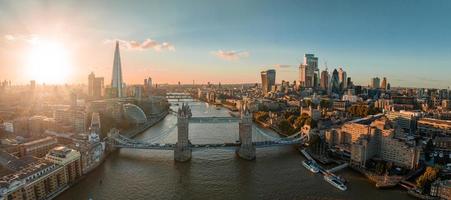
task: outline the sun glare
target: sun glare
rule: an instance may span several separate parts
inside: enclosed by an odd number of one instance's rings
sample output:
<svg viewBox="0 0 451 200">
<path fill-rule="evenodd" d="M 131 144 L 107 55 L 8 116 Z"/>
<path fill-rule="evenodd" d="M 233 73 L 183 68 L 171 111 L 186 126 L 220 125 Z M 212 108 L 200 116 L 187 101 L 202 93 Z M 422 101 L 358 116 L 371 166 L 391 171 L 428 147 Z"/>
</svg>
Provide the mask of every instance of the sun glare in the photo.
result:
<svg viewBox="0 0 451 200">
<path fill-rule="evenodd" d="M 47 83 L 51 84 L 60 83 L 64 83 L 70 72 L 71 68 L 69 55 L 67 49 L 60 43 L 55 41 L 38 39 L 33 41 L 30 48 L 27 59 L 26 68 L 30 78 L 40 83 Z"/>
</svg>

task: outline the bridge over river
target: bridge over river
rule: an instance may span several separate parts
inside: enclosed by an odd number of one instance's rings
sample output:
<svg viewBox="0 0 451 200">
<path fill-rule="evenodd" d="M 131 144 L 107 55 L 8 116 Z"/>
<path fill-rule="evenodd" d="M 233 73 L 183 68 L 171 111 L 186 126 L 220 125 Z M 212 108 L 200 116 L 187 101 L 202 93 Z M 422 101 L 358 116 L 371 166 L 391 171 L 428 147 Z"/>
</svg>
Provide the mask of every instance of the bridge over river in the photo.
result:
<svg viewBox="0 0 451 200">
<path fill-rule="evenodd" d="M 174 159 L 177 161 L 186 161 L 191 159 L 191 152 L 203 149 L 227 149 L 236 151 L 238 156 L 244 159 L 250 160 L 255 159 L 255 152 L 257 148 L 267 148 L 276 146 L 293 145 L 301 144 L 307 139 L 307 135 L 303 135 L 299 132 L 291 136 L 282 138 L 269 135 L 257 127 L 255 128 L 252 127 L 252 115 L 247 109 L 243 109 L 240 118 L 232 117 L 193 117 L 190 109 L 188 105 L 184 105 L 177 111 L 177 123 L 162 132 L 156 136 L 142 140 L 136 140 L 122 135 L 119 131 L 111 133 L 108 139 L 108 143 L 115 148 L 143 149 L 162 150 L 170 150 L 174 151 Z M 212 123 L 239 123 L 239 140 L 231 143 L 224 143 L 192 144 L 189 138 L 189 132 L 188 130 L 189 124 L 209 124 Z M 177 143 L 158 143 L 166 136 L 177 127 Z M 257 134 L 253 134 L 254 130 Z M 253 135 L 257 136 L 253 139 Z"/>
</svg>

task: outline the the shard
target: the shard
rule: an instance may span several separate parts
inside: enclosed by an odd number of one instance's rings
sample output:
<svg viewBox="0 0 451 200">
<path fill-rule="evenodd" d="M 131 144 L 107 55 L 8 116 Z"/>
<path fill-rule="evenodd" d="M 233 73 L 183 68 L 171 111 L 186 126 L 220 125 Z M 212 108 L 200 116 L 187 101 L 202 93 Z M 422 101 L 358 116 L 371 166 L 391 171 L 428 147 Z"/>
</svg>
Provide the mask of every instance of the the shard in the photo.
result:
<svg viewBox="0 0 451 200">
<path fill-rule="evenodd" d="M 121 62 L 119 48 L 119 43 L 120 42 L 116 41 L 116 44 L 114 56 L 113 70 L 112 75 L 111 88 L 117 92 L 117 97 L 123 97 L 122 89 L 123 86 L 122 77 Z"/>
</svg>

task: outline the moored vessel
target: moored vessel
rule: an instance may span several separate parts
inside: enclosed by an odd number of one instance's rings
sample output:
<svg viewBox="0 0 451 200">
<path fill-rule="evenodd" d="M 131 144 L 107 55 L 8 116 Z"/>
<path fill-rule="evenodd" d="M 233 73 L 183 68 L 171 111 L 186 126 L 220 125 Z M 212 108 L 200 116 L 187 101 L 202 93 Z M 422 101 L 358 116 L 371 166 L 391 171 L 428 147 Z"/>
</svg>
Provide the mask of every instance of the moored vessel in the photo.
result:
<svg viewBox="0 0 451 200">
<path fill-rule="evenodd" d="M 319 168 L 317 167 L 315 162 L 310 160 L 306 160 L 302 161 L 303 166 L 313 173 L 317 173 L 319 172 Z"/>
<path fill-rule="evenodd" d="M 324 180 L 325 180 L 332 185 L 339 189 L 346 192 L 347 188 L 344 184 L 343 182 L 342 182 L 337 178 L 331 175 L 326 175 L 328 174 L 324 175 Z"/>
</svg>

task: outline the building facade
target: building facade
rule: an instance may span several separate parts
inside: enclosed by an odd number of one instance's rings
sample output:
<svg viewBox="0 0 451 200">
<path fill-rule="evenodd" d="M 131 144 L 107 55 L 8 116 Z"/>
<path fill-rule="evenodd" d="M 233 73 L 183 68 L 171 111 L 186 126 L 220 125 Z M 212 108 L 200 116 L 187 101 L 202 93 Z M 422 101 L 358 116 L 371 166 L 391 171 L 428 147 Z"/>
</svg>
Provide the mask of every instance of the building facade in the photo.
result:
<svg viewBox="0 0 451 200">
<path fill-rule="evenodd" d="M 119 47 L 119 43 L 120 42 L 116 41 L 115 51 L 114 55 L 113 70 L 112 75 L 111 86 L 112 92 L 114 97 L 119 97 L 119 98 L 123 97 L 123 81 L 122 76 L 121 61 Z"/>
<path fill-rule="evenodd" d="M 451 136 L 451 121 L 447 120 L 441 120 L 429 118 L 423 118 L 418 121 L 417 125 L 417 129 L 419 134 L 425 136 L 435 136 L 439 135 L 446 136 Z"/>
<path fill-rule="evenodd" d="M 373 78 L 372 78 L 370 83 L 371 88 L 375 89 L 379 89 L 380 87 L 380 78 L 376 77 L 375 77 Z"/>
<path fill-rule="evenodd" d="M 314 54 L 305 54 L 304 57 L 304 61 L 299 67 L 299 79 L 301 87 L 314 88 L 319 86 L 319 78 L 318 61 L 318 57 L 315 57 Z"/>
<path fill-rule="evenodd" d="M 329 82 L 330 76 L 328 71 L 326 70 L 322 71 L 321 74 L 320 85 L 321 89 L 326 90 L 330 89 L 329 88 Z"/>
<path fill-rule="evenodd" d="M 40 158 L 40 157 L 44 157 L 49 151 L 57 145 L 57 141 L 55 138 L 51 137 L 47 137 L 40 139 L 29 142 L 22 144 L 19 145 L 19 156 L 22 157 L 29 155 Z"/>
<path fill-rule="evenodd" d="M 92 72 L 88 77 L 88 96 L 93 99 L 99 99 L 103 96 L 104 88 L 104 78 L 102 77 L 96 77 L 94 73 Z"/>
<path fill-rule="evenodd" d="M 261 72 L 262 86 L 262 91 L 264 95 L 265 95 L 271 91 L 271 89 L 275 84 L 276 75 L 276 71 L 272 69 L 264 71 Z"/>
</svg>

